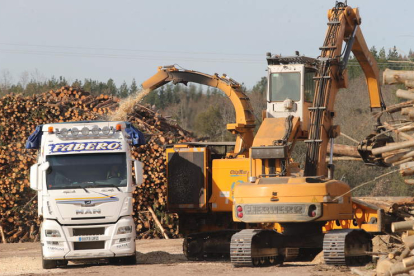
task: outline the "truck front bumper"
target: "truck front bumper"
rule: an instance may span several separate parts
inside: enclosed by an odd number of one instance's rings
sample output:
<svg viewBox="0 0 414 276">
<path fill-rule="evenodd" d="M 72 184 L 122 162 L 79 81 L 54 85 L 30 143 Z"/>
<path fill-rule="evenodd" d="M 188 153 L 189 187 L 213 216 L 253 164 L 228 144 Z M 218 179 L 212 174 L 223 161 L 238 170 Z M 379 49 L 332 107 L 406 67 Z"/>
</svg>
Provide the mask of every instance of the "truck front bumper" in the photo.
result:
<svg viewBox="0 0 414 276">
<path fill-rule="evenodd" d="M 41 231 L 42 251 L 43 259 L 56 260 L 86 259 L 103 258 L 130 256 L 135 254 L 135 239 L 136 233 L 133 219 L 130 217 L 123 217 L 113 224 L 87 225 L 69 225 L 61 226 L 57 221 L 51 220 L 45 220 L 42 224 Z M 131 226 L 132 231 L 127 233 L 118 234 L 118 228 L 126 226 Z M 54 237 L 46 237 L 46 230 L 54 230 Z M 60 238 L 56 232 L 57 230 L 59 232 Z"/>
</svg>

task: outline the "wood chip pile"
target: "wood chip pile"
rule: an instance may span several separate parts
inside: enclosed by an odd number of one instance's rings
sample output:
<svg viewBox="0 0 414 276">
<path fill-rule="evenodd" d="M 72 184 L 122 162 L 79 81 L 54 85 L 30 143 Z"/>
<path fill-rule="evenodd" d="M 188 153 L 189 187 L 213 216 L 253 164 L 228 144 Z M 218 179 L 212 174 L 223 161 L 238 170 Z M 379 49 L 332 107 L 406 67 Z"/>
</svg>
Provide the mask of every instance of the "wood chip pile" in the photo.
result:
<svg viewBox="0 0 414 276">
<path fill-rule="evenodd" d="M 37 151 L 25 149 L 25 141 L 34 130 L 37 125 L 49 123 L 72 121 L 97 120 L 107 119 L 107 115 L 116 111 L 119 105 L 119 99 L 115 97 L 106 95 L 94 96 L 88 92 L 72 87 L 63 87 L 58 90 L 27 97 L 10 94 L 0 99 L 0 242 L 19 242 L 39 240 L 39 226 L 40 222 L 37 216 L 37 200 L 36 193 L 29 188 L 29 168 L 36 161 Z M 165 160 L 163 146 L 173 143 L 188 141 L 192 139 L 191 134 L 178 126 L 171 124 L 164 118 L 155 112 L 135 102 L 127 116 L 128 120 L 146 135 L 147 145 L 136 148 L 133 153 L 134 157 L 144 162 L 145 168 L 144 177 L 146 182 L 134 191 L 134 217 L 137 227 L 138 238 L 145 238 L 162 237 L 161 232 L 156 228 L 153 217 L 147 207 L 151 207 L 170 237 L 177 237 L 177 222 L 178 218 L 173 215 L 167 215 L 165 211 L 165 186 L 166 182 L 165 167 Z"/>
</svg>

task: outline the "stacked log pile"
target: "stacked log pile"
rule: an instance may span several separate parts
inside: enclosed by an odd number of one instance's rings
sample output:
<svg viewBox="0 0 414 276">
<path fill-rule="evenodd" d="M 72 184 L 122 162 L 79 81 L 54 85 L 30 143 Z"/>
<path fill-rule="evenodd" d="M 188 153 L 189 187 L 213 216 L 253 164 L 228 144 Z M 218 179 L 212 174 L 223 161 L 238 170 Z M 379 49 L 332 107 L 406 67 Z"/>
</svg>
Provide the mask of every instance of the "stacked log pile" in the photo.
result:
<svg viewBox="0 0 414 276">
<path fill-rule="evenodd" d="M 393 114 L 394 120 L 382 123 L 389 133 L 394 133 L 396 137 L 398 137 L 399 142 L 389 143 L 382 147 L 372 149 L 372 154 L 383 159 L 385 163 L 394 166 L 400 166 L 400 172 L 403 177 L 414 175 L 414 150 L 414 94 L 414 71 L 400 71 L 385 69 L 383 76 L 383 80 L 384 84 L 404 84 L 407 89 L 399 89 L 395 92 L 398 97 L 405 101 L 387 108 L 383 113 Z M 405 179 L 405 184 L 414 184 L 414 179 Z"/>
<path fill-rule="evenodd" d="M 392 223 L 392 232 L 401 236 L 402 240 L 402 245 L 394 249 L 387 254 L 378 261 L 376 270 L 378 276 L 398 275 L 402 275 L 410 273 L 410 271 L 414 271 L 414 220 L 407 220 L 409 221 L 404 221 Z M 410 213 L 412 214 L 412 210 Z"/>
<path fill-rule="evenodd" d="M 10 94 L 0 99 L 0 242 L 19 242 L 40 240 L 38 231 L 40 222 L 37 216 L 37 200 L 36 193 L 29 188 L 29 167 L 35 163 L 37 154 L 36 150 L 26 150 L 24 146 L 27 138 L 34 130 L 37 125 L 48 123 L 105 119 L 108 114 L 116 111 L 119 105 L 119 101 L 116 97 L 105 95 L 93 96 L 88 92 L 72 87 L 62 87 L 61 89 L 27 97 Z M 148 144 L 135 149 L 133 153 L 134 157 L 144 162 L 145 166 L 144 178 L 146 182 L 134 192 L 134 217 L 136 221 L 138 237 L 144 238 L 161 237 L 161 232 L 157 230 L 153 218 L 147 207 L 151 207 L 165 229 L 173 237 L 177 235 L 177 217 L 165 214 L 165 162 L 163 146 L 167 144 L 191 140 L 191 134 L 177 126 L 168 123 L 166 119 L 138 103 L 134 103 L 133 107 L 127 115 L 129 121 L 144 133 Z"/>
<path fill-rule="evenodd" d="M 404 101 L 395 105 L 387 107 L 387 109 L 378 115 L 379 117 L 383 113 L 392 114 L 394 119 L 383 123 L 383 125 L 387 131 L 397 137 L 396 142 L 388 143 L 384 146 L 372 149 L 372 154 L 381 159 L 391 166 L 399 166 L 399 172 L 405 179 L 406 184 L 414 184 L 414 180 L 406 177 L 414 175 L 414 109 L 414 71 L 398 71 L 386 69 L 383 75 L 383 84 L 404 84 L 406 88 L 397 90 L 395 95 Z M 391 228 L 394 235 L 401 238 L 401 246 L 388 251 L 388 255 L 380 259 L 377 265 L 377 275 L 402 275 L 414 272 L 414 206 L 410 198 L 405 205 L 398 205 L 393 203 L 390 210 L 399 217 L 403 221 L 393 223 Z"/>
</svg>

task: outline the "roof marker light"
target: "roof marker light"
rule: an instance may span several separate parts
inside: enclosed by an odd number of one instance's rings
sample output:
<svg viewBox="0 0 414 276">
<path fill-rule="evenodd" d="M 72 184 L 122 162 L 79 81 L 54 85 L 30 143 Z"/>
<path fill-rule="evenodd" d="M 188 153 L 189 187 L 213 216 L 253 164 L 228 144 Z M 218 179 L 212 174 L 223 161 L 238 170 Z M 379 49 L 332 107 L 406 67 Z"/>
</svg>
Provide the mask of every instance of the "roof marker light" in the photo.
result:
<svg viewBox="0 0 414 276">
<path fill-rule="evenodd" d="M 63 128 L 60 130 L 60 134 L 64 137 L 66 137 L 68 134 L 68 129 L 67 128 Z"/>
<path fill-rule="evenodd" d="M 48 133 L 53 133 L 54 131 L 53 127 L 51 126 L 49 126 L 48 129 Z"/>
<path fill-rule="evenodd" d="M 122 125 L 121 124 L 117 124 L 116 127 L 116 131 L 121 131 L 122 129 Z"/>
<path fill-rule="evenodd" d="M 77 137 L 79 133 L 79 132 L 78 128 L 75 127 L 71 129 L 71 132 L 72 136 Z"/>
<path fill-rule="evenodd" d="M 105 135 L 109 135 L 110 131 L 110 130 L 108 126 L 104 126 L 102 129 L 102 133 Z"/>
<path fill-rule="evenodd" d="M 91 131 L 93 135 L 97 136 L 98 134 L 99 136 L 99 132 L 100 130 L 98 126 L 94 126 Z"/>
<path fill-rule="evenodd" d="M 87 136 L 89 133 L 89 129 L 87 127 L 83 127 L 81 131 L 81 132 L 83 136 Z"/>
</svg>

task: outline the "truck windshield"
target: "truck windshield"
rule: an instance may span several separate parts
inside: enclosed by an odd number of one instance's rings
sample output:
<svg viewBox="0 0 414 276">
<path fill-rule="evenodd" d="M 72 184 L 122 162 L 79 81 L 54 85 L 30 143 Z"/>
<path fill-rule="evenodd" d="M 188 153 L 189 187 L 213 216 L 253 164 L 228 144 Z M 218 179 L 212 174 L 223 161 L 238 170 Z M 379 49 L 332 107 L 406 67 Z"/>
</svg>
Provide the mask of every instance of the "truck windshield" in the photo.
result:
<svg viewBox="0 0 414 276">
<path fill-rule="evenodd" d="M 126 153 L 101 153 L 97 154 L 85 154 L 63 155 L 55 155 L 47 156 L 46 160 L 51 164 L 46 173 L 46 182 L 48 190 L 49 189 L 93 188 L 98 187 L 125 187 L 127 184 L 127 176 Z"/>
<path fill-rule="evenodd" d="M 270 79 L 270 101 L 274 102 L 277 101 L 283 101 L 288 98 L 294 101 L 300 101 L 300 74 L 301 73 L 297 72 L 287 73 L 272 73 Z"/>
</svg>

